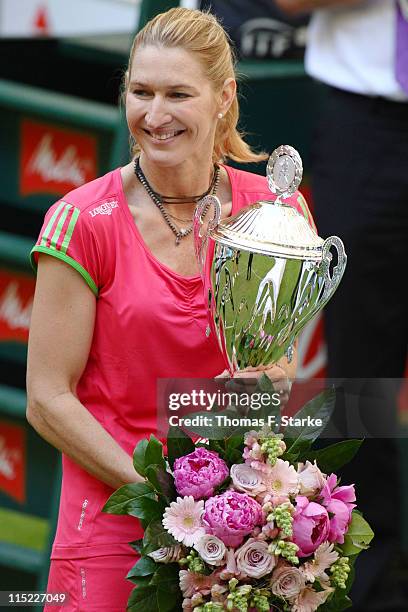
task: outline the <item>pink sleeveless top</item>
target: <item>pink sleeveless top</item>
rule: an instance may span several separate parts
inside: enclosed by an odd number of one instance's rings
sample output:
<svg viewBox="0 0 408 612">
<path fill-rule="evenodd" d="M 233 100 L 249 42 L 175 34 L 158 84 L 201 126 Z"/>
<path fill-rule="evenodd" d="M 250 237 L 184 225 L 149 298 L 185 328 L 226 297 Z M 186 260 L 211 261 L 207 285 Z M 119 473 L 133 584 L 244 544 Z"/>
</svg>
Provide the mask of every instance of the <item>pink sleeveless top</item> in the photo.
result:
<svg viewBox="0 0 408 612">
<path fill-rule="evenodd" d="M 224 361 L 212 335 L 206 337 L 207 316 L 203 298 L 202 282 L 199 276 L 183 277 L 156 259 L 146 246 L 133 219 L 123 191 L 120 169 L 115 170 L 71 192 L 47 211 L 40 235 L 31 255 L 34 268 L 40 252 L 62 259 L 78 271 L 96 296 L 97 304 L 95 327 L 88 362 L 77 388 L 78 398 L 127 453 L 132 454 L 136 443 L 156 430 L 156 383 L 159 378 L 204 378 L 216 376 L 225 369 Z M 68 457 L 63 455 L 63 476 L 58 526 L 51 558 L 77 558 L 110 554 L 130 553 L 129 542 L 142 536 L 140 523 L 133 517 L 108 515 L 100 511 L 113 489 L 91 476 Z M 272 199 L 265 177 L 226 167 L 232 187 L 232 213 L 259 199 Z M 313 223 L 303 197 L 298 193 L 292 197 L 292 204 Z"/>
</svg>

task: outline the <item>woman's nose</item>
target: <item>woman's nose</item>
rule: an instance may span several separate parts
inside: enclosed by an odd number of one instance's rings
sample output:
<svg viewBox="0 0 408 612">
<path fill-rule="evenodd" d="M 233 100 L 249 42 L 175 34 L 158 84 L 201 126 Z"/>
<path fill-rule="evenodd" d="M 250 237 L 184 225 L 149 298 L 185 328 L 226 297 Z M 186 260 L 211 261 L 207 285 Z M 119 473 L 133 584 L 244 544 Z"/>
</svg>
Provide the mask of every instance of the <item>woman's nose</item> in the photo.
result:
<svg viewBox="0 0 408 612">
<path fill-rule="evenodd" d="M 171 122 L 172 118 L 170 114 L 167 111 L 165 101 L 158 98 L 155 98 L 151 103 L 150 107 L 147 112 L 145 118 L 147 127 L 156 128 Z"/>
</svg>

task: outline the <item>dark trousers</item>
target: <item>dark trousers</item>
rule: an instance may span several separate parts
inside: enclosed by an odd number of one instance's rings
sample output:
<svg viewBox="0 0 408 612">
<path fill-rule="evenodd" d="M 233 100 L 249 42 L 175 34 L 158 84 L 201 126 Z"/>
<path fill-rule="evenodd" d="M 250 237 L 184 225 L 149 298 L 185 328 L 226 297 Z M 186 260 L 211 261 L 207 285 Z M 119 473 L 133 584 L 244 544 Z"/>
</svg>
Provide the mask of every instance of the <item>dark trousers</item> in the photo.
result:
<svg viewBox="0 0 408 612">
<path fill-rule="evenodd" d="M 355 482 L 358 496 L 358 505 L 377 533 L 371 551 L 362 554 L 357 569 L 357 576 L 353 599 L 362 605 L 366 593 L 384 569 L 400 536 L 400 510 L 401 506 L 398 453 L 394 433 L 396 422 L 396 385 L 388 379 L 403 378 L 407 352 L 408 324 L 408 104 L 357 95 L 330 88 L 312 147 L 312 192 L 319 235 L 325 238 L 335 233 L 343 240 L 348 258 L 347 268 L 338 290 L 325 309 L 325 333 L 328 351 L 328 377 L 333 378 L 347 378 L 345 396 L 338 401 L 336 419 L 340 423 L 347 389 L 357 385 L 349 379 L 368 379 L 360 385 L 362 418 L 374 437 L 365 441 L 357 457 L 341 474 L 343 483 Z"/>
</svg>

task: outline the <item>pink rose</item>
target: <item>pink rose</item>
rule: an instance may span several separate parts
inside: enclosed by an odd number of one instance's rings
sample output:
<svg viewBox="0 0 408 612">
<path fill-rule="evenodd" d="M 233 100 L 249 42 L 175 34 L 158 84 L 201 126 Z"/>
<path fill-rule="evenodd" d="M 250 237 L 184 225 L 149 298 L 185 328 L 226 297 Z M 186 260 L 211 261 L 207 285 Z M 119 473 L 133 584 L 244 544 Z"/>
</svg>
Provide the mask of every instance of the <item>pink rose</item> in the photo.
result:
<svg viewBox="0 0 408 612">
<path fill-rule="evenodd" d="M 213 451 L 209 451 L 201 446 L 191 453 L 175 460 L 173 471 L 176 489 L 179 494 L 183 496 L 191 496 L 196 500 L 211 497 L 214 493 L 215 487 L 222 483 L 226 479 L 229 474 L 228 465 Z"/>
<path fill-rule="evenodd" d="M 347 531 L 351 521 L 352 510 L 357 504 L 351 503 L 356 501 L 354 485 L 343 486 L 337 487 L 337 477 L 334 473 L 328 477 L 324 486 L 321 491 L 321 495 L 320 499 L 321 503 L 331 515 L 330 522 L 330 530 L 328 538 L 329 542 L 344 543 L 344 536 Z"/>
<path fill-rule="evenodd" d="M 272 554 L 268 552 L 268 543 L 251 538 L 235 552 L 237 567 L 243 576 L 257 579 L 271 573 L 276 564 L 276 557 Z"/>
<path fill-rule="evenodd" d="M 320 544 L 328 539 L 330 524 L 329 516 L 327 510 L 321 505 L 317 503 L 309 501 L 307 497 L 297 495 L 295 512 L 293 522 L 293 542 L 298 545 L 299 549 L 297 553 L 299 557 L 309 556 L 317 549 Z"/>
<path fill-rule="evenodd" d="M 251 533 L 256 525 L 261 525 L 265 522 L 261 506 L 252 498 L 247 495 L 228 490 L 222 494 L 211 498 L 206 501 L 202 522 L 205 528 L 206 533 L 214 535 L 221 539 L 226 546 L 238 547 L 241 544 L 245 536 Z"/>
</svg>

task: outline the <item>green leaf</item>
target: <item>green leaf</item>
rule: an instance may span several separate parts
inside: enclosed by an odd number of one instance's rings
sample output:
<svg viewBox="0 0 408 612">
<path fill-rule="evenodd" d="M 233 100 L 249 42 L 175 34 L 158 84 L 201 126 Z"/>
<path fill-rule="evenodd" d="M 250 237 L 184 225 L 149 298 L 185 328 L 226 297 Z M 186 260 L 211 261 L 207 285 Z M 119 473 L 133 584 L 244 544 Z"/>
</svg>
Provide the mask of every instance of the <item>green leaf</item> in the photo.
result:
<svg viewBox="0 0 408 612">
<path fill-rule="evenodd" d="M 167 442 L 168 458 L 170 466 L 173 470 L 175 460 L 180 457 L 187 455 L 195 450 L 195 446 L 190 437 L 178 427 L 172 427 L 169 429 Z"/>
<path fill-rule="evenodd" d="M 338 589 L 334 594 L 339 596 L 335 596 L 323 605 L 318 608 L 323 612 L 342 612 L 352 606 L 352 602 L 349 597 L 345 594 L 344 590 L 339 594 L 340 589 Z"/>
<path fill-rule="evenodd" d="M 165 469 L 166 465 L 163 455 L 163 446 L 161 442 L 152 434 L 146 448 L 145 453 L 144 459 L 145 463 L 145 471 L 148 466 L 154 464 L 159 465 Z"/>
<path fill-rule="evenodd" d="M 179 585 L 179 566 L 176 563 L 161 565 L 155 573 L 151 581 L 151 585 L 157 585 L 158 590 L 157 594 L 157 598 L 160 612 L 169 612 L 182 610 L 182 600 L 183 600 Z"/>
<path fill-rule="evenodd" d="M 258 386 L 260 392 L 264 393 L 268 393 L 272 395 L 274 392 L 274 388 L 273 384 L 271 380 L 267 375 L 263 373 L 259 378 L 257 382 L 257 388 Z"/>
<path fill-rule="evenodd" d="M 128 578 L 129 581 L 137 587 L 140 587 L 149 586 L 150 581 L 151 579 L 151 575 L 147 576 L 132 576 Z"/>
<path fill-rule="evenodd" d="M 126 577 L 128 579 L 132 577 L 143 577 L 151 575 L 157 570 L 157 564 L 151 558 L 146 556 L 142 556 L 128 573 Z"/>
<path fill-rule="evenodd" d="M 129 543 L 129 547 L 130 545 L 134 550 L 140 554 L 142 554 L 141 553 L 143 546 L 143 538 L 136 540 Z"/>
<path fill-rule="evenodd" d="M 143 555 L 154 551 L 160 548 L 170 546 L 174 546 L 178 544 L 178 543 L 168 531 L 164 527 L 161 520 L 156 520 L 151 522 L 148 526 L 145 531 L 144 538 L 143 543 L 144 541 Z"/>
<path fill-rule="evenodd" d="M 344 544 L 340 545 L 342 551 L 344 556 L 357 555 L 363 550 L 369 548 L 369 545 L 374 536 L 374 533 L 369 525 L 362 515 L 353 511 L 352 514 L 352 520 L 345 538 Z"/>
<path fill-rule="evenodd" d="M 179 590 L 179 572 L 180 568 L 177 563 L 172 563 L 168 564 L 163 564 L 158 567 L 150 583 L 152 585 L 156 585 L 160 589 L 166 590 L 169 593 L 177 593 Z"/>
<path fill-rule="evenodd" d="M 144 483 L 131 483 L 121 487 L 110 496 L 103 508 L 102 511 L 107 513 L 120 515 L 129 514 L 136 516 L 133 512 L 138 512 L 138 510 L 141 506 L 140 502 L 143 498 L 146 503 L 146 500 L 155 501 L 155 494 L 151 487 Z"/>
<path fill-rule="evenodd" d="M 133 456 L 133 464 L 135 469 L 141 476 L 145 477 L 145 454 L 148 443 L 148 439 L 142 439 L 137 445 L 134 451 Z"/>
<path fill-rule="evenodd" d="M 128 600 L 127 607 L 127 612 L 160 612 L 157 600 L 157 588 L 154 586 L 141 586 L 136 588 L 132 591 Z"/>
<path fill-rule="evenodd" d="M 174 485 L 174 480 L 171 474 L 170 474 L 160 465 L 150 465 L 146 467 L 146 477 L 150 483 L 154 486 L 155 490 L 160 494 L 162 494 L 170 501 L 176 499 L 177 495 L 177 492 Z"/>
<path fill-rule="evenodd" d="M 315 424 L 309 425 L 305 422 L 299 425 L 291 426 L 286 437 L 285 433 L 285 439 L 288 453 L 294 453 L 305 448 L 305 442 L 311 445 L 318 437 L 324 429 L 329 421 L 334 409 L 335 403 L 335 393 L 334 389 L 329 389 L 324 391 L 310 401 L 300 410 L 294 415 L 293 419 L 311 419 L 315 422 L 320 418 L 322 425 Z"/>
<path fill-rule="evenodd" d="M 318 466 L 321 471 L 327 474 L 335 472 L 352 460 L 358 451 L 364 440 L 345 440 L 318 450 L 306 453 L 304 457 L 299 457 L 299 461 L 305 462 L 307 460 L 312 462 L 316 460 Z"/>
</svg>

